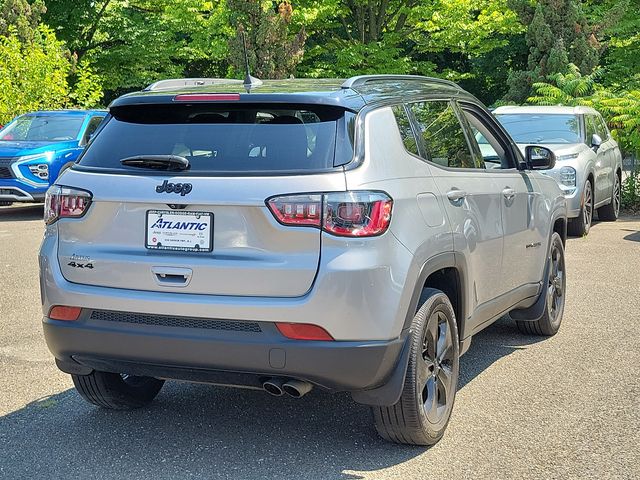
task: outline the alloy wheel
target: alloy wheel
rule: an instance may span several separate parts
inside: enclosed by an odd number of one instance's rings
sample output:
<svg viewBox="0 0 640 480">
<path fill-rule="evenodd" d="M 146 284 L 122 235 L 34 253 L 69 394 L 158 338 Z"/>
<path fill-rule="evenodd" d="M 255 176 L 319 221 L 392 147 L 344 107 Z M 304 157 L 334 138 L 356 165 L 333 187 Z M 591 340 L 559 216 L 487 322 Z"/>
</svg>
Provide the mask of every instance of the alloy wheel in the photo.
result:
<svg viewBox="0 0 640 480">
<path fill-rule="evenodd" d="M 558 246 L 554 244 L 551 251 L 551 267 L 549 277 L 547 295 L 547 307 L 551 323 L 555 323 L 559 318 L 564 306 L 565 290 L 566 284 L 564 258 L 561 250 Z"/>
<path fill-rule="evenodd" d="M 621 204 L 621 192 L 620 181 L 617 174 L 616 176 L 615 174 L 614 190 L 613 205 L 616 219 L 619 215 L 620 208 Z"/>
<path fill-rule="evenodd" d="M 454 359 L 453 336 L 444 313 L 436 310 L 429 319 L 425 331 L 422 348 L 422 362 L 418 368 L 419 384 L 422 388 L 422 395 L 421 399 L 426 416 L 430 423 L 437 424 L 446 419 L 448 408 L 455 395 Z"/>
<path fill-rule="evenodd" d="M 583 215 L 583 219 L 586 230 L 591 226 L 593 211 L 593 204 L 592 189 L 591 184 L 588 180 L 585 185 L 584 200 Z"/>
</svg>

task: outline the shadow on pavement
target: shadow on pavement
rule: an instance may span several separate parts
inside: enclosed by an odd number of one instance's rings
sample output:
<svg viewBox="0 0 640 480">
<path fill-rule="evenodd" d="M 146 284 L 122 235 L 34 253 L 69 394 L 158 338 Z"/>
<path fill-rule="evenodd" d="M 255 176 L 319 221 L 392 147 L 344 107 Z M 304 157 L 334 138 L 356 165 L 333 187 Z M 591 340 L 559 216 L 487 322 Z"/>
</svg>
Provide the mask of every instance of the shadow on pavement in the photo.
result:
<svg viewBox="0 0 640 480">
<path fill-rule="evenodd" d="M 148 409 L 124 412 L 103 410 L 87 405 L 72 389 L 37 401 L 0 419 L 0 478 L 121 478 L 125 479 L 144 478 L 216 478 L 353 479 L 361 477 L 348 471 L 374 471 L 400 464 L 425 452 L 424 448 L 388 444 L 376 436 L 369 408 L 354 403 L 348 394 L 331 395 L 314 391 L 300 400 L 272 397 L 262 392 L 234 390 L 201 385 L 168 382 L 155 402 Z M 494 362 L 531 342 L 532 338 L 520 335 L 510 321 L 502 320 L 475 338 L 470 350 L 462 359 L 461 389 Z"/>
<path fill-rule="evenodd" d="M 29 204 L 24 206 L 0 207 L 0 223 L 5 222 L 23 221 L 32 220 L 42 220 L 43 216 L 43 204 Z"/>
<path fill-rule="evenodd" d="M 640 231 L 633 230 L 629 229 L 623 229 L 621 230 L 626 231 L 633 232 L 622 238 L 625 240 L 637 242 L 640 242 Z"/>
</svg>

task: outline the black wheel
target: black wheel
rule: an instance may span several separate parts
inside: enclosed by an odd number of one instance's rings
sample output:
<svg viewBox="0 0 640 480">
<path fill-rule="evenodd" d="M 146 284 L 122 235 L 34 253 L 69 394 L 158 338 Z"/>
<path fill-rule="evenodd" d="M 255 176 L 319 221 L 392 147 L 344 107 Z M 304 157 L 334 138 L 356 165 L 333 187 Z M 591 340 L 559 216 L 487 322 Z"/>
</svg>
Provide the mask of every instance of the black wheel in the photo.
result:
<svg viewBox="0 0 640 480">
<path fill-rule="evenodd" d="M 569 221 L 568 226 L 568 231 L 570 235 L 579 237 L 586 236 L 589 232 L 591 226 L 593 215 L 593 188 L 591 182 L 587 180 L 584 187 L 582 205 L 579 216 Z"/>
<path fill-rule="evenodd" d="M 563 244 L 560 235 L 554 232 L 551 242 L 550 252 L 547 261 L 550 267 L 548 277 L 546 281 L 546 301 L 544 314 L 540 320 L 534 322 L 516 321 L 517 326 L 521 332 L 532 335 L 549 336 L 555 335 L 558 331 L 561 325 L 565 302 L 566 282 L 566 276 Z"/>
<path fill-rule="evenodd" d="M 604 221 L 616 221 L 618 218 L 620 209 L 621 201 L 621 190 L 620 179 L 617 173 L 613 176 L 615 177 L 614 184 L 612 192 L 612 196 L 610 204 L 600 207 L 597 211 L 599 220 Z"/>
<path fill-rule="evenodd" d="M 421 299 L 424 301 L 413 319 L 410 336 L 410 351 L 408 367 L 401 399 L 392 407 L 373 407 L 374 418 L 377 431 L 386 440 L 398 443 L 417 445 L 433 445 L 441 439 L 447 426 L 454 403 L 459 372 L 459 351 L 458 334 L 454 311 L 448 298 L 442 291 L 426 288 Z"/>
<path fill-rule="evenodd" d="M 0 201 L 0 207 L 5 206 L 10 206 L 14 203 L 10 201 Z"/>
<path fill-rule="evenodd" d="M 83 398 L 90 403 L 104 408 L 122 410 L 140 408 L 150 403 L 156 397 L 165 381 L 150 377 L 129 376 L 122 374 L 95 371 L 86 376 L 76 375 L 71 375 L 76 389 Z"/>
</svg>

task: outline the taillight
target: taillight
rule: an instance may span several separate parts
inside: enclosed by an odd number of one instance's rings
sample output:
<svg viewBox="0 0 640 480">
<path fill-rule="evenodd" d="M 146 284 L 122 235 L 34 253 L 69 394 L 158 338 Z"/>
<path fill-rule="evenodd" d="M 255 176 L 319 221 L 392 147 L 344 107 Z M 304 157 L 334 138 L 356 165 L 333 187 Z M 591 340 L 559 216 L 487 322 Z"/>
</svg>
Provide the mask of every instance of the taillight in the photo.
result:
<svg viewBox="0 0 640 480">
<path fill-rule="evenodd" d="M 339 236 L 352 237 L 368 237 L 380 235 L 386 231 L 390 223 L 393 203 L 392 199 L 385 193 L 368 191 L 351 191 L 320 194 L 302 194 L 273 197 L 266 202 L 272 213 L 281 224 L 289 226 L 311 226 L 321 228 L 328 233 Z"/>
<path fill-rule="evenodd" d="M 77 218 L 83 216 L 91 203 L 92 196 L 90 192 L 78 189 L 53 185 L 47 192 L 45 197 L 44 220 L 46 224 L 50 224 L 61 218 Z"/>
<path fill-rule="evenodd" d="M 285 225 L 300 226 L 314 226 L 318 227 L 321 225 L 322 203 L 322 195 L 310 194 L 312 195 L 298 195 L 275 197 L 268 200 L 267 203 L 271 211 L 279 222 Z"/>
</svg>

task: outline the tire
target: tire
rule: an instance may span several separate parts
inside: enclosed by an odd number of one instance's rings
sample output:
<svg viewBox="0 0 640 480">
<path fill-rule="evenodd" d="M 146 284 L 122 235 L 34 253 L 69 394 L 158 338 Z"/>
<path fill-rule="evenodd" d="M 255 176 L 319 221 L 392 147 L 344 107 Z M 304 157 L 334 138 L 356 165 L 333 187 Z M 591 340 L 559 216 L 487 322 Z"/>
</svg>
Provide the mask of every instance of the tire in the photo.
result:
<svg viewBox="0 0 640 480">
<path fill-rule="evenodd" d="M 550 265 L 546 284 L 547 288 L 546 293 L 547 299 L 543 316 L 539 320 L 534 322 L 526 321 L 516 321 L 516 325 L 521 332 L 529 335 L 546 336 L 552 336 L 557 333 L 561 325 L 565 302 L 566 282 L 566 275 L 564 253 L 564 248 L 561 237 L 558 233 L 554 232 L 551 240 L 551 244 L 547 261 Z"/>
<path fill-rule="evenodd" d="M 103 408 L 121 410 L 125 410 L 139 408 L 147 405 L 156 397 L 165 381 L 154 378 L 130 376 L 113 373 L 95 371 L 88 375 L 71 375 L 76 389 L 81 396 L 88 402 Z"/>
<path fill-rule="evenodd" d="M 10 206 L 14 203 L 10 201 L 0 201 L 0 207 L 6 206 Z"/>
<path fill-rule="evenodd" d="M 409 361 L 403 389 L 400 399 L 396 404 L 390 407 L 372 407 L 376 430 L 382 438 L 391 442 L 414 445 L 433 445 L 441 439 L 446 429 L 454 403 L 459 372 L 459 344 L 455 315 L 449 299 L 443 292 L 433 289 L 425 289 L 421 299 L 422 303 L 411 324 Z"/>
<path fill-rule="evenodd" d="M 591 181 L 587 180 L 584 185 L 582 206 L 578 217 L 569 221 L 568 226 L 568 233 L 573 236 L 580 237 L 588 235 L 592 222 L 594 209 L 593 208 L 593 188 Z"/>
<path fill-rule="evenodd" d="M 620 209 L 621 201 L 621 189 L 620 178 L 618 174 L 616 173 L 612 192 L 611 203 L 602 207 L 597 210 L 599 220 L 604 221 L 616 221 L 618 218 Z"/>
</svg>

